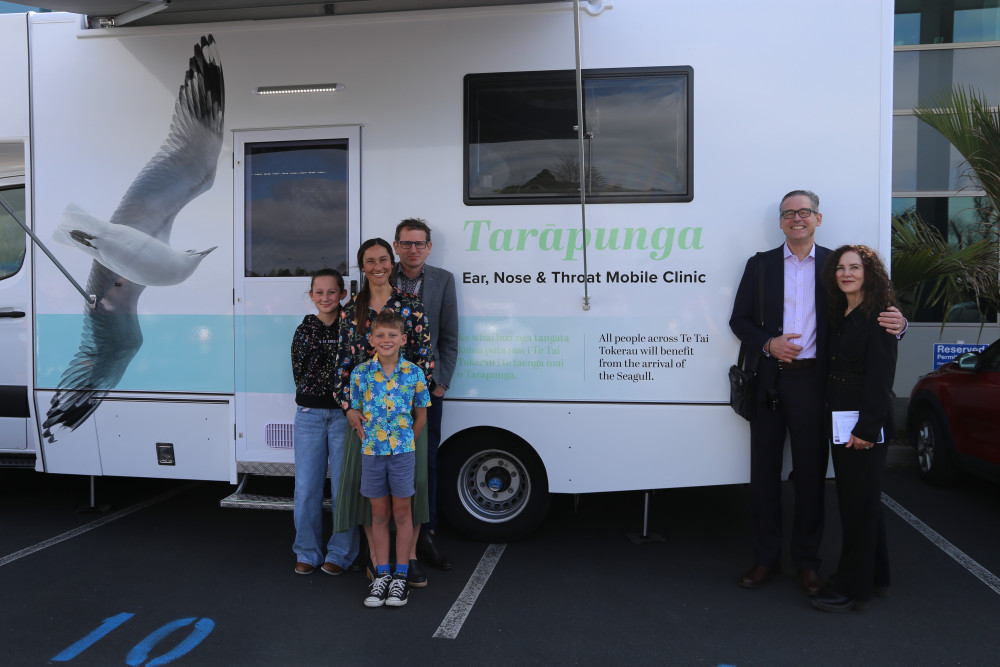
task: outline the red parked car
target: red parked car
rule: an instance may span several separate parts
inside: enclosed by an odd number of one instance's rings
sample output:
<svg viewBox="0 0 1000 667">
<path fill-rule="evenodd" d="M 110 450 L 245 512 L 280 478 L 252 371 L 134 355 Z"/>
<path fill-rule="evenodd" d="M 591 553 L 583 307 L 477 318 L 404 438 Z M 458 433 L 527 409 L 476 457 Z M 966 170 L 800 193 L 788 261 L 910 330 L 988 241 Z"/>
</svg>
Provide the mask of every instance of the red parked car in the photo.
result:
<svg viewBox="0 0 1000 667">
<path fill-rule="evenodd" d="M 953 481 L 959 468 L 994 478 L 1000 477 L 1000 339 L 982 351 L 965 353 L 918 380 L 911 393 L 907 421 L 909 437 L 916 449 L 921 478 L 930 483 L 943 484 Z"/>
</svg>

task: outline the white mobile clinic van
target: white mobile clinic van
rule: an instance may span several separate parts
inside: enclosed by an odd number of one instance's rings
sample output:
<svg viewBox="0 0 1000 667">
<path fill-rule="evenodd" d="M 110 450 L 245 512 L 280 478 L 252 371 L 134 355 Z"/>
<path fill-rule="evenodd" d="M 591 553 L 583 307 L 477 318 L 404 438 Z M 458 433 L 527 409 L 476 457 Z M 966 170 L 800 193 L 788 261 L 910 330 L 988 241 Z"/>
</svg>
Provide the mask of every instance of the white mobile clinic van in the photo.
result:
<svg viewBox="0 0 1000 667">
<path fill-rule="evenodd" d="M 822 244 L 867 243 L 889 254 L 892 3 L 887 0 L 675 2 L 671 0 L 594 0 L 578 3 L 411 2 L 416 11 L 346 14 L 371 2 L 333 2 L 331 15 L 296 19 L 125 26 L 65 12 L 0 16 L 0 138 L 7 171 L 0 185 L 16 216 L 4 210 L 0 287 L 0 446 L 7 457 L 26 453 L 40 472 L 241 481 L 248 476 L 290 472 L 294 393 L 289 354 L 292 332 L 311 307 L 307 274 L 328 265 L 360 280 L 355 254 L 363 239 L 391 236 L 402 217 L 425 217 L 434 231 L 430 263 L 454 272 L 460 312 L 460 356 L 444 409 L 440 490 L 445 512 L 467 534 L 499 540 L 523 534 L 541 521 L 551 493 L 583 493 L 747 482 L 749 473 L 748 427 L 728 406 L 727 370 L 739 348 L 727 325 L 734 293 L 748 255 L 780 244 L 776 205 L 788 189 L 814 188 L 823 200 Z M 26 238 L 12 217 L 22 218 L 39 242 Z"/>
</svg>

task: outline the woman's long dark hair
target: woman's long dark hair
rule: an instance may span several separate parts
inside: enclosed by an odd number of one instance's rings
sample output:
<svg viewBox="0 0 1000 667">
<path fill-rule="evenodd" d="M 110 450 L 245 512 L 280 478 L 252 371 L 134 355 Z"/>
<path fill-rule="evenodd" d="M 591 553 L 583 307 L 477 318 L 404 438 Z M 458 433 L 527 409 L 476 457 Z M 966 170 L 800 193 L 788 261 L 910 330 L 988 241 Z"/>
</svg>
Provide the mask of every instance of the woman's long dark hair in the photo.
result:
<svg viewBox="0 0 1000 667">
<path fill-rule="evenodd" d="M 376 237 L 365 241 L 360 245 L 357 255 L 357 263 L 362 275 L 362 285 L 360 290 L 353 300 L 355 305 L 355 314 L 358 335 L 364 336 L 367 331 L 368 323 L 368 313 L 371 294 L 370 287 L 365 274 L 363 261 L 366 251 L 377 245 L 386 249 L 393 264 L 393 268 L 390 273 L 389 280 L 391 286 L 394 281 L 394 253 L 391 245 L 383 239 Z"/>
<path fill-rule="evenodd" d="M 855 252 L 861 257 L 864 273 L 864 281 L 862 289 L 862 301 L 858 308 L 862 314 L 869 316 L 880 312 L 891 306 L 896 305 L 894 291 L 886 269 L 875 250 L 865 245 L 844 245 L 833 251 L 829 256 L 821 272 L 821 279 L 827 295 L 831 320 L 843 319 L 847 306 L 846 296 L 837 284 L 836 275 L 837 266 L 844 254 L 848 252 Z"/>
</svg>

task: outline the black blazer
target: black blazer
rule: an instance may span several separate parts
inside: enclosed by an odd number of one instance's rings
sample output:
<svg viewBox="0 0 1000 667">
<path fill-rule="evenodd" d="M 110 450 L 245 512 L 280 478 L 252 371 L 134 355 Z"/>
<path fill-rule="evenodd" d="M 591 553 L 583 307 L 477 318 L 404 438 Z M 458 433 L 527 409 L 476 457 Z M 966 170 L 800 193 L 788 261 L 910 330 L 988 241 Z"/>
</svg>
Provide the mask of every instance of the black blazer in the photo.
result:
<svg viewBox="0 0 1000 667">
<path fill-rule="evenodd" d="M 732 331 L 747 348 L 748 362 L 751 366 L 758 360 L 759 392 L 771 387 L 777 375 L 777 360 L 762 353 L 768 339 L 783 335 L 784 265 L 784 244 L 777 248 L 757 254 L 749 258 L 737 291 L 729 324 Z M 815 245 L 815 296 L 817 323 L 817 390 L 823 392 L 828 364 L 828 330 L 827 301 L 821 279 L 821 270 L 831 252 L 828 248 Z M 755 314 L 758 286 L 758 272 L 764 267 L 764 325 L 762 329 Z"/>
<path fill-rule="evenodd" d="M 835 318 L 831 329 L 829 374 L 826 397 L 828 410 L 859 410 L 859 419 L 853 431 L 854 435 L 867 441 L 877 442 L 880 429 L 885 428 L 886 440 L 894 435 L 892 414 L 894 394 L 892 390 L 897 359 L 898 339 L 887 332 L 877 322 L 878 312 L 863 316 L 857 308 L 844 318 Z"/>
</svg>

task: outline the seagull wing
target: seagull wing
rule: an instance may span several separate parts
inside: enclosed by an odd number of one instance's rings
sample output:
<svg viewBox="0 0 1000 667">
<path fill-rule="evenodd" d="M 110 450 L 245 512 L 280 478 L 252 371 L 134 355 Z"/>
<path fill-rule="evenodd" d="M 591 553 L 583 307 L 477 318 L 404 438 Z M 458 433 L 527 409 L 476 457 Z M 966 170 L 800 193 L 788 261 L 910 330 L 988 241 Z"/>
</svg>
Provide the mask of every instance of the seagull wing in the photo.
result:
<svg viewBox="0 0 1000 667">
<path fill-rule="evenodd" d="M 168 136 L 160 149 L 140 172 L 129 188 L 110 220 L 114 224 L 128 225 L 168 244 L 174 217 L 186 204 L 209 188 L 214 180 L 221 147 L 224 110 L 224 87 L 223 72 L 213 36 L 202 36 L 196 45 L 183 83 L 180 87 Z"/>
<path fill-rule="evenodd" d="M 142 344 L 142 336 L 136 312 L 137 303 L 144 286 L 127 281 L 94 260 L 87 285 L 87 292 L 100 298 L 97 307 L 85 310 L 79 350 L 60 379 L 59 389 L 51 401 L 43 426 L 43 436 L 50 442 L 55 442 L 54 429 L 75 429 L 95 411 L 110 389 L 115 388 Z"/>
</svg>

